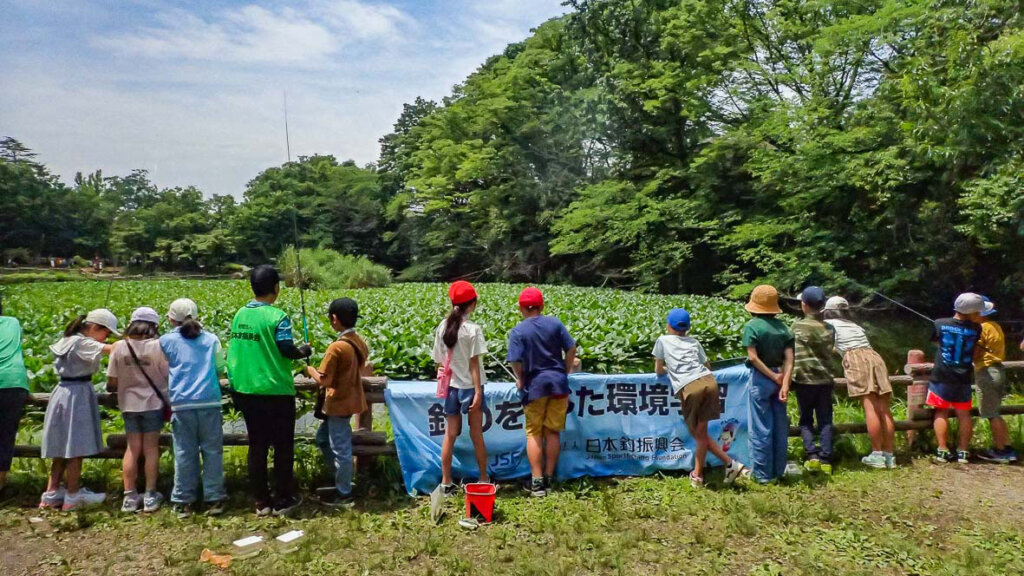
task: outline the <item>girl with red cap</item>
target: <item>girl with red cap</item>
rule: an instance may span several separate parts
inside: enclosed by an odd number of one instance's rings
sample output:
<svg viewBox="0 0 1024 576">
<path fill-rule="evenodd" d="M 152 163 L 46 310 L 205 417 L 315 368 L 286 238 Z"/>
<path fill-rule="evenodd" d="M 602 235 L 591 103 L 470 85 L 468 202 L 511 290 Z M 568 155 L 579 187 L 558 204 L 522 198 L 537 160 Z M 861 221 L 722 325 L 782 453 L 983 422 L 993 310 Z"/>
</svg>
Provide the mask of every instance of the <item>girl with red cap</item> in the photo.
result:
<svg viewBox="0 0 1024 576">
<path fill-rule="evenodd" d="M 468 414 L 470 434 L 479 470 L 479 482 L 489 483 L 486 449 L 483 436 L 483 412 L 484 396 L 483 389 L 486 379 L 483 363 L 483 355 L 487 353 L 486 341 L 481 327 L 469 319 L 477 304 L 477 294 L 471 283 L 459 280 L 450 285 L 449 293 L 452 309 L 436 330 L 431 358 L 440 366 L 450 365 L 451 379 L 444 405 L 446 428 L 442 446 L 442 486 L 446 495 L 456 491 L 452 476 L 452 461 L 455 442 L 462 429 L 462 414 Z"/>
</svg>

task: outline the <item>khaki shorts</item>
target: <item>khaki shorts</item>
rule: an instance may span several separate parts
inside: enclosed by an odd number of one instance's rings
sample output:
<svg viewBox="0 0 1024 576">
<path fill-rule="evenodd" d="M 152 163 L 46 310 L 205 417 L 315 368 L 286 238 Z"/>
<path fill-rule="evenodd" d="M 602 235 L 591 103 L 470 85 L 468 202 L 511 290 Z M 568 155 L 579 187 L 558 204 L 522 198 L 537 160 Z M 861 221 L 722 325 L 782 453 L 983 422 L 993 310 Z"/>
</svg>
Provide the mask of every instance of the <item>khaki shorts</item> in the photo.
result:
<svg viewBox="0 0 1024 576">
<path fill-rule="evenodd" d="M 559 432 L 565 429 L 566 416 L 568 408 L 568 397 L 559 397 L 545 396 L 534 400 L 524 406 L 526 434 L 534 437 L 543 436 L 545 431 Z"/>
<path fill-rule="evenodd" d="M 892 388 L 888 378 L 888 373 L 884 361 L 878 353 L 869 348 L 858 348 L 845 352 L 842 363 L 847 381 L 848 397 L 855 398 L 874 393 L 881 395 L 892 393 Z"/>
<path fill-rule="evenodd" d="M 1007 394 L 1005 369 L 999 364 L 983 368 L 975 372 L 975 383 L 980 394 L 979 416 L 988 419 L 999 417 L 1003 398 Z"/>
<path fill-rule="evenodd" d="M 682 402 L 683 416 L 688 428 L 693 433 L 701 422 L 709 422 L 719 418 L 721 414 L 720 409 L 719 387 L 713 375 L 705 375 L 685 385 L 678 394 Z"/>
</svg>

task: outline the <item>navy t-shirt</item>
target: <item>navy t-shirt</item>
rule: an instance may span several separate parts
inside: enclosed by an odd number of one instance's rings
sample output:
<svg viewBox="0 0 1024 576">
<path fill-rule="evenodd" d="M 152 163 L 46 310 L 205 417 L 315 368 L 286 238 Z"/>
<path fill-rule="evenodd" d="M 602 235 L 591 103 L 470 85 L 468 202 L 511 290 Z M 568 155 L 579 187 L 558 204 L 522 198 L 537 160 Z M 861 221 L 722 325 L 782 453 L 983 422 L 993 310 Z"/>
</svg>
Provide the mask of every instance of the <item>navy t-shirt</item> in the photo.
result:
<svg viewBox="0 0 1024 576">
<path fill-rule="evenodd" d="M 938 348 L 931 377 L 931 382 L 958 387 L 971 387 L 973 374 L 973 358 L 975 347 L 982 331 L 978 324 L 965 320 L 960 320 L 953 318 L 943 318 L 935 321 L 933 340 L 938 343 Z"/>
<path fill-rule="evenodd" d="M 569 394 L 568 382 L 563 354 L 577 344 L 561 321 L 554 317 L 541 315 L 524 319 L 510 332 L 507 361 L 521 363 L 524 377 L 524 404 L 545 396 L 565 396 Z"/>
</svg>

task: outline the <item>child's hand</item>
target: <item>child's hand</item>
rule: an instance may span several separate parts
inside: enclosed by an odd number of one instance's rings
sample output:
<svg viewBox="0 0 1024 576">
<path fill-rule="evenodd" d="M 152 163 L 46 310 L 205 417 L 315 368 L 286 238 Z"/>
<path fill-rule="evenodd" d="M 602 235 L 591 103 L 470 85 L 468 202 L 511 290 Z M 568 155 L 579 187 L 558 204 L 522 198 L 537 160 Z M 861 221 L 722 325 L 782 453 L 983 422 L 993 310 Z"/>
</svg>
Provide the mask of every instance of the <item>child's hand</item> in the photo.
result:
<svg viewBox="0 0 1024 576">
<path fill-rule="evenodd" d="M 483 392 L 478 389 L 475 394 L 472 402 L 469 408 L 470 411 L 480 410 L 483 402 Z"/>
<path fill-rule="evenodd" d="M 786 403 L 788 399 L 789 385 L 785 384 L 780 389 L 778 397 L 781 402 Z"/>
<path fill-rule="evenodd" d="M 777 373 L 776 372 L 772 378 L 772 379 L 778 386 L 782 387 L 784 383 L 784 379 L 782 374 Z"/>
</svg>

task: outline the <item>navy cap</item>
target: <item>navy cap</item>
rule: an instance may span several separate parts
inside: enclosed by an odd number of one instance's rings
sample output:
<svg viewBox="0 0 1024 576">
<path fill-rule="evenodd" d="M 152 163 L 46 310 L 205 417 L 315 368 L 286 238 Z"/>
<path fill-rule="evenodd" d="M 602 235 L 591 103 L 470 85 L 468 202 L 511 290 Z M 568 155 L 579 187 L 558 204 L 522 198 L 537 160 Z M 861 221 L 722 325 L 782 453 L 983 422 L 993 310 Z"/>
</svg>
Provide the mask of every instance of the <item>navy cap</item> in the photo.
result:
<svg viewBox="0 0 1024 576">
<path fill-rule="evenodd" d="M 667 318 L 668 325 L 677 330 L 689 330 L 691 323 L 690 313 L 687 310 L 680 308 L 675 308 L 670 311 Z"/>
<path fill-rule="evenodd" d="M 817 286 L 809 286 L 802 291 L 800 298 L 802 302 L 815 309 L 821 309 L 825 303 L 825 295 L 823 289 Z"/>
</svg>

